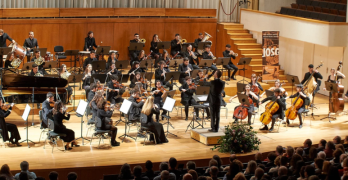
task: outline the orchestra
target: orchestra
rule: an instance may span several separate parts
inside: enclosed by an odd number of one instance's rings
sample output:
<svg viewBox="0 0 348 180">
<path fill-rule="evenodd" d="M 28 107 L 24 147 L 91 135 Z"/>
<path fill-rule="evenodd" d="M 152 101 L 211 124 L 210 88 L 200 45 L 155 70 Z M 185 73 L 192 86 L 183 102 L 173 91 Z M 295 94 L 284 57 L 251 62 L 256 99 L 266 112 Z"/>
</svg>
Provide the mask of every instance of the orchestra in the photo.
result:
<svg viewBox="0 0 348 180">
<path fill-rule="evenodd" d="M 228 65 L 214 65 L 216 58 L 211 50 L 211 43 L 199 50 L 198 45 L 206 42 L 210 35 L 199 33 L 193 44 L 189 43 L 178 34 L 170 42 L 170 49 L 158 49 L 157 45 L 162 41 L 156 33 L 152 37 L 150 49 L 147 55 L 145 50 L 129 50 L 129 59 L 130 68 L 126 67 L 119 70 L 115 67 L 119 62 L 117 51 L 113 50 L 105 54 L 104 58 L 107 59 L 105 69 L 97 72 L 93 71 L 92 62 L 99 61 L 95 52 L 96 44 L 93 32 L 89 31 L 85 41 L 84 50 L 89 52 L 89 57 L 84 59 L 78 70 L 68 70 L 67 64 L 62 64 L 52 72 L 46 72 L 43 67 L 46 61 L 40 54 L 38 41 L 34 36 L 34 32 L 30 31 L 29 38 L 25 39 L 23 46 L 29 59 L 30 51 L 35 53 L 31 56 L 32 68 L 28 73 L 23 70 L 22 74 L 36 78 L 44 78 L 48 74 L 58 73 L 60 80 L 68 80 L 71 74 L 82 74 L 82 87 L 85 91 L 88 107 L 91 111 L 93 117 L 88 120 L 88 124 L 96 124 L 96 117 L 100 117 L 101 123 L 95 128 L 101 130 L 111 130 L 111 146 L 117 146 L 121 144 L 116 141 L 117 127 L 113 125 L 112 117 L 117 106 L 123 103 L 125 98 L 132 103 L 126 118 L 132 122 L 139 122 L 144 126 L 149 126 L 156 135 L 156 143 L 169 142 L 164 135 L 163 125 L 159 123 L 169 111 L 163 108 L 166 96 L 173 91 L 177 91 L 176 100 L 180 97 L 180 102 L 185 108 L 185 121 L 189 118 L 189 106 L 200 105 L 195 99 L 197 89 L 202 86 L 210 87 L 205 103 L 208 104 L 206 109 L 207 119 L 211 119 L 211 127 L 210 132 L 219 132 L 220 126 L 220 108 L 227 105 L 223 98 L 232 92 L 225 90 L 226 83 L 222 80 L 223 73 L 219 69 L 227 69 L 227 81 L 236 82 L 236 74 L 239 68 L 232 62 L 238 58 L 238 54 L 233 51 L 230 44 L 226 44 L 222 56 L 229 59 Z M 258 130 L 272 132 L 277 119 L 286 119 L 287 126 L 290 120 L 299 119 L 299 129 L 303 126 L 302 114 L 309 104 L 304 102 L 310 102 L 319 89 L 322 76 L 317 68 L 310 64 L 308 70 L 300 84 L 296 84 L 296 93 L 290 95 L 282 85 L 286 83 L 277 79 L 273 80 L 274 86 L 266 88 L 274 94 L 267 93 L 267 98 L 262 98 L 266 93 L 261 85 L 259 75 L 253 74 L 244 86 L 244 90 L 239 94 L 244 94 L 248 103 L 242 103 L 234 108 L 233 119 L 235 124 L 240 120 L 247 119 L 247 124 L 251 126 L 251 119 L 255 114 L 255 110 L 262 104 L 268 102 L 260 116 L 260 121 L 264 126 Z M 47 128 L 49 119 L 54 119 L 56 127 L 54 131 L 68 134 L 63 140 L 66 144 L 64 149 L 69 150 L 74 146 L 78 148 L 74 131 L 66 128 L 63 124 L 63 120 L 69 120 L 70 116 L 65 106 L 69 103 L 73 94 L 72 86 L 66 83 L 64 87 L 67 99 L 54 101 L 55 95 L 50 92 L 46 93 L 46 98 L 42 104 L 42 128 Z M 0 126 L 4 132 L 4 125 L 11 134 L 11 138 L 3 134 L 4 139 L 8 139 L 13 144 L 19 146 L 20 136 L 16 125 L 5 123 L 4 119 L 10 114 L 13 104 L 7 109 L 2 109 L 4 100 L 0 99 Z M 342 63 L 338 69 L 331 68 L 327 81 L 341 85 L 345 76 L 340 70 Z M 15 56 L 15 52 L 10 52 L 7 56 L 5 63 L 5 69 L 17 68 L 13 62 L 18 60 L 20 65 L 23 60 Z M 6 40 L 16 42 L 0 29 L 0 46 L 6 47 Z M 141 39 L 139 34 L 135 33 L 130 43 L 140 43 L 145 46 L 146 39 Z M 199 63 L 202 59 L 214 62 L 210 67 L 199 67 Z M 170 61 L 176 58 L 182 58 L 182 62 L 175 67 L 169 67 Z M 149 68 L 140 67 L 140 63 L 148 59 L 154 59 Z M 330 90 L 330 98 L 343 99 L 342 93 L 334 94 Z M 178 72 L 179 79 L 168 79 L 167 73 L 172 74 Z M 329 106 L 332 113 L 341 112 L 335 110 L 336 103 Z M 147 115 L 147 122 L 140 122 L 142 113 Z M 193 114 L 199 119 L 199 108 L 195 108 Z M 231 103 L 239 95 L 234 94 L 229 98 Z M 176 81 L 180 82 L 181 86 L 175 89 Z M 153 80 L 148 77 L 149 73 L 153 74 Z M 312 80 L 317 83 L 315 86 L 310 84 Z M 129 91 L 129 97 L 124 96 L 126 91 Z M 291 99 L 291 103 L 286 104 L 287 99 Z M 348 90 L 344 97 L 348 99 Z M 151 118 L 155 114 L 156 122 Z M 126 83 L 122 78 L 129 78 Z M 311 87 L 315 90 L 310 91 Z"/>
</svg>

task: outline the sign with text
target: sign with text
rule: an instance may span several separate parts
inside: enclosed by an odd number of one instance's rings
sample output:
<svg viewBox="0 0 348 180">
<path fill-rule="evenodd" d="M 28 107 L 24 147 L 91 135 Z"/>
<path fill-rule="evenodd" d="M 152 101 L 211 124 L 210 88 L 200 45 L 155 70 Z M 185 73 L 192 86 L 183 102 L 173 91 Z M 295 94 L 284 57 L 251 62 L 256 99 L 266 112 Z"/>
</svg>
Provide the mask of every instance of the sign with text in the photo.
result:
<svg viewBox="0 0 348 180">
<path fill-rule="evenodd" d="M 262 31 L 262 43 L 263 51 L 262 60 L 262 64 L 265 66 L 279 66 L 279 31 Z"/>
</svg>

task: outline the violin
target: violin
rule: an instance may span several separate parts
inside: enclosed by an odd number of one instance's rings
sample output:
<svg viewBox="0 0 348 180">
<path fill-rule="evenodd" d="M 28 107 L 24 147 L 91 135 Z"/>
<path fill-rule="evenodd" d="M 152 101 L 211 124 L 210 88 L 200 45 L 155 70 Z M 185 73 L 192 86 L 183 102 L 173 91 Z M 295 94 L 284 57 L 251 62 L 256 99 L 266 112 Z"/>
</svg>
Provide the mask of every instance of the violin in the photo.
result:
<svg viewBox="0 0 348 180">
<path fill-rule="evenodd" d="M 163 93 L 165 92 L 163 91 L 167 90 L 162 86 L 160 87 L 159 87 L 156 89 Z"/>
<path fill-rule="evenodd" d="M 145 84 L 147 83 L 147 80 L 142 77 L 139 77 L 141 78 L 137 81 L 142 83 Z"/>
<path fill-rule="evenodd" d="M 189 89 L 196 89 L 197 87 L 198 86 L 194 84 L 196 83 L 192 83 L 189 85 Z"/>
<path fill-rule="evenodd" d="M 2 110 L 7 111 L 8 111 L 11 106 L 11 104 L 6 103 L 2 105 L 1 108 Z"/>
<path fill-rule="evenodd" d="M 112 85 L 116 88 L 122 88 L 126 87 L 122 84 L 118 82 L 117 82 Z"/>
<path fill-rule="evenodd" d="M 50 106 L 50 107 L 54 108 L 55 102 L 53 101 L 54 102 L 49 102 Z"/>
<path fill-rule="evenodd" d="M 136 99 L 137 104 L 138 103 L 142 101 L 144 99 L 146 98 L 144 98 L 140 97 Z"/>
</svg>

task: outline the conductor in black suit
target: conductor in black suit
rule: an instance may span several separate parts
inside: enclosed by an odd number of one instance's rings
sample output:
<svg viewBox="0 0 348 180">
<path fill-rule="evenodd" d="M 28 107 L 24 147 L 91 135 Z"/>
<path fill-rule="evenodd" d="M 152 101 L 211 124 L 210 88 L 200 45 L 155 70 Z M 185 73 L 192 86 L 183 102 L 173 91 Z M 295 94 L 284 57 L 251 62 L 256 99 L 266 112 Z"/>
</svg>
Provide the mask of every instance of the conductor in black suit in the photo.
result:
<svg viewBox="0 0 348 180">
<path fill-rule="evenodd" d="M 95 49 L 93 47 L 97 48 L 98 47 L 95 42 L 95 38 L 93 36 L 93 31 L 89 31 L 87 37 L 85 39 L 84 51 L 91 51 Z"/>
<path fill-rule="evenodd" d="M 25 39 L 24 44 L 23 42 L 23 47 L 26 48 L 27 52 L 26 57 L 27 55 L 27 62 L 31 61 L 30 60 L 30 52 L 33 52 L 34 50 L 34 48 L 39 48 L 38 42 L 36 38 L 34 38 L 34 33 L 35 32 L 31 31 L 29 33 L 29 38 Z"/>
<path fill-rule="evenodd" d="M 204 83 L 208 86 L 210 86 L 210 91 L 208 95 L 208 99 L 207 99 L 209 103 L 211 114 L 211 129 L 208 131 L 214 132 L 218 132 L 219 128 L 220 118 L 220 113 L 222 98 L 222 93 L 224 90 L 225 86 L 225 82 L 219 79 L 222 75 L 222 73 L 220 70 L 216 70 L 214 74 L 214 79 L 213 81 Z"/>
<path fill-rule="evenodd" d="M 6 42 L 7 38 L 9 41 L 12 41 L 12 43 L 15 43 L 15 39 L 14 41 L 12 38 L 11 39 L 7 33 L 5 33 L 1 28 L 0 30 L 0 47 L 7 47 Z M 0 67 L 3 67 L 3 58 L 1 54 L 0 57 Z"/>
</svg>

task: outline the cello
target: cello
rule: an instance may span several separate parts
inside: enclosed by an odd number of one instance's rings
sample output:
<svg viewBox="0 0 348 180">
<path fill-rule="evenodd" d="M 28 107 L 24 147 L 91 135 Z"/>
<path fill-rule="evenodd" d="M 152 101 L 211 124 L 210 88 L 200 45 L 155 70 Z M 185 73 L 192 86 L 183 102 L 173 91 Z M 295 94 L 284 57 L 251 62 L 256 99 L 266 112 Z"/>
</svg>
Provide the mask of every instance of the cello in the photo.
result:
<svg viewBox="0 0 348 180">
<path fill-rule="evenodd" d="M 233 115 L 238 119 L 243 119 L 247 118 L 248 114 L 248 108 L 249 106 L 245 104 L 240 104 L 242 105 L 237 106 L 234 111 Z M 251 98 L 249 96 L 248 98 L 249 104 L 252 104 L 253 102 Z"/>
<path fill-rule="evenodd" d="M 336 74 L 337 92 L 332 92 L 331 94 L 329 106 L 329 112 L 332 113 L 339 113 L 343 111 L 344 109 L 344 99 L 342 97 L 344 93 L 344 86 L 338 82 L 337 71 L 339 71 L 342 67 L 343 64 L 341 60 L 339 63 L 339 66 L 337 68 Z"/>
<path fill-rule="evenodd" d="M 301 106 L 302 108 L 303 103 L 304 103 L 302 99 L 300 98 L 300 94 L 298 94 L 298 96 L 294 99 L 292 101 L 292 106 L 286 110 L 285 115 L 286 118 L 292 120 L 296 119 L 298 110 Z"/>
<path fill-rule="evenodd" d="M 272 117 L 274 113 L 278 111 L 279 107 L 279 104 L 275 101 L 277 101 L 277 98 L 274 98 L 276 99 L 268 103 L 267 104 L 265 107 L 265 112 L 260 116 L 260 120 L 264 125 L 268 125 L 272 120 Z"/>
</svg>

